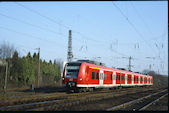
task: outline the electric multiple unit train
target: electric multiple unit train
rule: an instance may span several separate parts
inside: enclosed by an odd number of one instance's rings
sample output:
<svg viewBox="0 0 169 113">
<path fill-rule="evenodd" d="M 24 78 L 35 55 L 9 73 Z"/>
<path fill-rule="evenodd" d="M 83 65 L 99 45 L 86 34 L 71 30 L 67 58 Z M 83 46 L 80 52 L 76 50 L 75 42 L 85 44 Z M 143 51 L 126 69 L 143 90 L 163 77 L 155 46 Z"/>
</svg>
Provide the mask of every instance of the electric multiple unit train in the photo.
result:
<svg viewBox="0 0 169 113">
<path fill-rule="evenodd" d="M 68 91 L 72 90 L 80 92 L 84 91 L 93 91 L 93 89 L 98 88 L 106 88 L 123 87 L 142 86 L 152 86 L 153 84 L 153 77 L 151 76 L 138 73 L 130 72 L 131 71 L 122 70 L 114 68 L 109 68 L 102 65 L 98 65 L 88 60 L 80 60 L 78 61 L 70 62 L 65 65 L 63 75 L 63 82 L 62 80 L 63 86 L 65 86 L 67 88 L 67 92 Z"/>
</svg>

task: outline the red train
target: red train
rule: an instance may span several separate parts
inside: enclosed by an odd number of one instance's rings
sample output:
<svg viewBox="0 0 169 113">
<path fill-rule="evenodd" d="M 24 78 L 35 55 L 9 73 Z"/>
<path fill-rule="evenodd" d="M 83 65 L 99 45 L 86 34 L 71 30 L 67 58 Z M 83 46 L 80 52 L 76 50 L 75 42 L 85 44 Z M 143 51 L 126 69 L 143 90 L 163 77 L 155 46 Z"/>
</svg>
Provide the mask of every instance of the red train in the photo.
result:
<svg viewBox="0 0 169 113">
<path fill-rule="evenodd" d="M 151 76 L 138 73 L 130 72 L 131 71 L 122 70 L 114 68 L 110 68 L 100 65 L 98 65 L 92 61 L 86 60 L 78 60 L 80 61 L 71 62 L 67 63 L 64 68 L 63 77 L 63 86 L 65 86 L 66 87 L 68 91 L 73 90 L 76 92 L 77 91 L 81 91 L 79 92 L 86 91 L 91 91 L 96 88 L 105 88 L 122 87 L 141 86 L 149 85 L 153 85 L 153 77 Z"/>
</svg>

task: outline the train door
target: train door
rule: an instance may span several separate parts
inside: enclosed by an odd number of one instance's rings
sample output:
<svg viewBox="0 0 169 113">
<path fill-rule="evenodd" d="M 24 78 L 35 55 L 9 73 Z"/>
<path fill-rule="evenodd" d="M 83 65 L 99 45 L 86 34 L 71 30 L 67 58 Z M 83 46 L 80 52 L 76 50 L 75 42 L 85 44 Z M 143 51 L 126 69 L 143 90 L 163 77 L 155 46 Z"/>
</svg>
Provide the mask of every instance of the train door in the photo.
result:
<svg viewBox="0 0 169 113">
<path fill-rule="evenodd" d="M 116 72 L 116 84 L 121 84 L 121 78 L 120 80 L 121 76 L 120 78 L 120 73 L 118 72 Z"/>
<path fill-rule="evenodd" d="M 143 80 L 142 81 L 142 76 L 140 76 L 140 84 L 142 84 Z"/>
<path fill-rule="evenodd" d="M 144 84 L 147 84 L 147 79 L 148 78 L 144 77 Z"/>
<path fill-rule="evenodd" d="M 99 81 L 99 85 L 102 86 L 103 86 L 103 70 L 100 70 L 100 75 L 99 79 L 100 77 Z"/>
<path fill-rule="evenodd" d="M 121 84 L 125 84 L 125 74 L 123 73 L 121 73 Z"/>
<path fill-rule="evenodd" d="M 127 84 L 131 84 L 132 80 L 130 79 L 132 79 L 132 75 L 128 74 L 127 73 L 128 78 L 127 76 L 128 80 L 127 78 Z"/>
</svg>

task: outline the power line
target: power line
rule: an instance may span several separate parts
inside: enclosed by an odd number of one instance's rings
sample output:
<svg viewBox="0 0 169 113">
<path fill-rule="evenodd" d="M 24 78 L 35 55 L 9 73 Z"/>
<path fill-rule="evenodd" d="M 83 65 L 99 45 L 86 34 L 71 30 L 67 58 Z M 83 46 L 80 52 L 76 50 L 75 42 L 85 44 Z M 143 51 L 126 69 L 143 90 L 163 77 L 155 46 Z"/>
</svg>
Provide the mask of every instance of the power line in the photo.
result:
<svg viewBox="0 0 169 113">
<path fill-rule="evenodd" d="M 142 35 L 136 28 L 134 25 L 129 19 L 122 11 L 113 1 L 113 4 L 123 16 L 127 21 L 133 28 L 143 41 L 147 43 L 148 46 L 154 51 L 154 50 L 147 42 L 148 41 L 145 41 L 143 36 Z"/>
<path fill-rule="evenodd" d="M 61 25 L 66 28 L 68 29 L 72 29 L 71 28 L 64 25 L 60 23 L 55 21 L 55 20 L 48 17 L 44 15 L 43 15 L 40 13 L 32 9 L 21 4 L 17 2 L 13 2 L 16 4 L 32 12 L 33 12 L 38 15 L 46 19 L 59 25 Z"/>
<path fill-rule="evenodd" d="M 15 3 L 20 6 L 21 6 L 26 9 L 44 18 L 48 20 L 57 24 L 61 25 L 66 28 L 69 29 L 69 27 L 65 26 L 64 25 L 59 23 L 52 19 L 44 15 L 43 15 L 40 13 L 36 11 L 21 4 L 16 2 L 13 3 Z M 83 34 L 78 31 L 73 31 L 72 29 L 73 33 L 76 33 L 82 36 L 82 37 L 95 42 L 99 42 L 103 43 L 104 41 L 95 40 L 87 37 L 83 35 Z M 110 49 L 116 53 L 118 53 L 118 54 L 126 56 L 126 55 L 123 54 L 112 49 Z"/>
<path fill-rule="evenodd" d="M 69 30 L 70 29 L 72 28 L 66 26 L 65 25 L 60 23 L 60 22 L 55 21 L 55 20 L 44 15 L 28 7 L 24 6 L 24 5 L 17 2 L 13 2 L 16 4 L 34 13 L 46 19 L 59 25 L 59 26 L 63 26 L 65 28 Z M 77 34 L 81 35 L 81 38 L 85 38 L 92 41 L 96 42 L 100 42 L 103 43 L 104 41 L 95 40 L 84 35 L 80 32 L 75 30 L 72 30 L 73 33 L 77 33 Z"/>
<path fill-rule="evenodd" d="M 0 13 L 0 15 L 10 19 L 13 20 L 26 24 L 32 26 L 36 28 L 38 28 L 42 30 L 45 30 L 46 32 L 46 30 L 51 32 L 57 34 L 64 36 L 66 36 L 55 31 L 48 29 L 45 28 L 40 26 L 36 25 L 30 23 L 16 18 L 8 16 L 4 14 Z"/>
<path fill-rule="evenodd" d="M 0 26 L 0 29 L 4 29 L 8 31 L 13 32 L 26 36 L 30 37 L 35 39 L 35 38 L 42 41 L 43 40 L 51 43 L 56 44 L 54 41 L 50 41 L 42 38 L 40 37 L 34 36 L 30 34 L 17 31 L 9 28 Z M 56 43 L 59 45 L 64 46 L 59 43 Z"/>
<path fill-rule="evenodd" d="M 130 2 L 131 5 L 139 18 L 140 19 L 141 19 L 144 25 L 147 30 L 147 32 L 148 30 L 150 34 L 151 33 L 152 35 L 152 33 L 149 27 L 148 28 L 148 24 L 146 23 L 141 15 L 137 9 L 133 4 L 134 3 Z"/>
</svg>

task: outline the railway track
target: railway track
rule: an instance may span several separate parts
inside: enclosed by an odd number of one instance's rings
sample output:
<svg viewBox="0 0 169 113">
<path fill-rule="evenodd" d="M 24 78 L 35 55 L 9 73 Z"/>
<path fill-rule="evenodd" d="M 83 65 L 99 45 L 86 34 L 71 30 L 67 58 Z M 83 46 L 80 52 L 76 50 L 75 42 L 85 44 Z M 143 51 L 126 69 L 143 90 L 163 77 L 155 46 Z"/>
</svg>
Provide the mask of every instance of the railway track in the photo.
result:
<svg viewBox="0 0 169 113">
<path fill-rule="evenodd" d="M 15 101 L 12 103 L 7 103 L 0 107 L 0 111 L 6 111 L 11 110 L 15 111 L 24 110 L 28 111 L 41 110 L 61 110 L 64 108 L 68 108 L 73 105 L 81 104 L 86 103 L 92 101 L 100 100 L 102 99 L 109 98 L 113 96 L 117 96 L 124 95 L 129 91 L 131 92 L 129 93 L 142 92 L 151 91 L 154 89 L 138 88 L 139 89 L 133 88 L 126 88 L 128 89 L 123 88 L 125 89 L 109 90 L 104 90 L 93 92 L 78 93 L 66 94 L 67 93 L 59 94 L 55 93 L 52 97 L 36 99 L 32 100 L 30 97 L 30 100 L 24 101 L 23 100 L 19 102 L 20 101 Z"/>
<path fill-rule="evenodd" d="M 108 99 L 112 97 L 118 98 L 117 97 L 119 96 L 126 95 L 126 93 L 130 90 L 125 90 L 127 91 L 122 91 L 114 93 L 104 94 L 99 95 L 95 95 L 83 97 L 79 98 L 81 99 L 76 98 L 78 99 L 67 100 L 66 103 L 59 103 L 56 105 L 41 107 L 33 109 L 30 110 L 39 110 L 37 111 L 42 110 L 44 111 L 53 110 L 51 111 L 56 110 L 67 110 L 69 111 L 74 110 L 72 111 L 77 110 L 79 111 L 79 105 L 82 105 L 84 107 L 83 105 L 87 104 L 87 103 L 100 101 L 104 99 Z M 131 90 L 131 93 L 140 92 L 144 93 L 144 91 L 138 91 L 134 90 L 136 91 L 132 90 L 134 91 Z M 78 104 L 78 108 L 77 106 Z M 74 105 L 74 109 L 73 107 Z"/>
<path fill-rule="evenodd" d="M 140 111 L 145 110 L 153 104 L 154 104 L 160 100 L 161 99 L 168 95 L 168 93 L 165 94 L 157 99 L 151 102 L 145 106 L 138 110 Z"/>
<path fill-rule="evenodd" d="M 34 101 L 38 101 L 38 98 L 42 98 L 40 99 L 45 101 L 46 97 L 50 97 L 46 99 L 49 99 L 49 101 L 51 97 L 51 99 L 63 97 L 69 95 L 74 96 L 78 96 L 90 93 L 93 94 L 98 93 L 98 92 L 100 93 L 113 92 L 110 90 L 111 91 L 107 90 L 102 90 L 100 91 L 91 92 L 79 93 L 72 93 L 68 94 L 64 92 L 58 92 L 50 94 L 36 94 L 32 95 L 34 94 L 26 95 L 22 95 L 20 94 L 16 96 L 8 96 L 0 97 L 0 106 L 4 106 L 8 105 L 6 104 L 11 105 L 10 103 L 12 103 L 12 102 L 16 104 L 17 103 L 21 102 L 24 103 L 26 101 L 32 100 Z M 116 92 L 120 90 L 122 91 L 127 89 L 115 89 L 117 90 L 113 90 Z"/>
<path fill-rule="evenodd" d="M 154 93 L 140 98 L 127 102 L 113 107 L 111 108 L 106 109 L 106 111 L 121 110 L 127 110 L 127 111 L 131 110 L 136 111 L 136 110 L 140 111 L 144 110 L 151 105 L 167 95 L 168 95 L 167 89 L 163 90 L 159 92 Z"/>
</svg>

